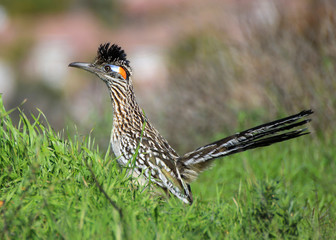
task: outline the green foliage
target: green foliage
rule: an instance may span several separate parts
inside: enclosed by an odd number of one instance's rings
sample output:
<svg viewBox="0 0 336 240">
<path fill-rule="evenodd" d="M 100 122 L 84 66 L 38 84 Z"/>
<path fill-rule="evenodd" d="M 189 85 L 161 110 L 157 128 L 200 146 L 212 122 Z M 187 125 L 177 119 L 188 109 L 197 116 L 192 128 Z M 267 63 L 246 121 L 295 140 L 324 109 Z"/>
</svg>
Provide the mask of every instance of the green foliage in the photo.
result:
<svg viewBox="0 0 336 240">
<path fill-rule="evenodd" d="M 120 5 L 119 1 L 111 0 L 98 0 L 94 1 L 84 1 L 84 5 L 91 11 L 96 14 L 96 16 L 100 19 L 106 24 L 111 27 L 112 26 L 117 26 L 123 16 L 123 10 Z"/>
<path fill-rule="evenodd" d="M 2 0 L 2 5 L 7 9 L 8 9 L 11 14 L 18 15 L 27 15 L 42 14 L 62 11 L 63 10 L 68 6 L 71 1 L 61 0 L 56 1 L 34 0 L 4 0 L 3 2 Z"/>
<path fill-rule="evenodd" d="M 164 200 L 151 194 L 150 190 L 132 184 L 124 169 L 120 170 L 108 151 L 103 155 L 90 137 L 68 136 L 63 133 L 55 133 L 49 125 L 40 123 L 46 120 L 42 112 L 30 122 L 22 111 L 20 115 L 20 122 L 14 127 L 10 115 L 12 111 L 6 111 L 0 99 L 0 239 L 7 239 L 147 239 L 278 239 L 335 239 L 335 203 L 336 187 L 333 183 L 335 168 L 335 151 L 332 147 L 332 142 L 314 142 L 308 137 L 263 149 L 240 154 L 217 162 L 217 167 L 206 172 L 192 185 L 195 201 L 192 206 L 187 206 L 177 199 Z"/>
<path fill-rule="evenodd" d="M 254 232 L 258 238 L 285 238 L 283 237 L 293 238 L 298 237 L 298 225 L 302 219 L 302 213 L 296 208 L 294 199 L 288 197 L 286 193 L 280 193 L 278 187 L 277 183 L 269 183 L 265 182 L 255 187 L 252 200 L 252 204 L 244 207 L 245 212 L 247 213 L 243 218 L 243 231 L 247 237 L 250 232 Z"/>
</svg>

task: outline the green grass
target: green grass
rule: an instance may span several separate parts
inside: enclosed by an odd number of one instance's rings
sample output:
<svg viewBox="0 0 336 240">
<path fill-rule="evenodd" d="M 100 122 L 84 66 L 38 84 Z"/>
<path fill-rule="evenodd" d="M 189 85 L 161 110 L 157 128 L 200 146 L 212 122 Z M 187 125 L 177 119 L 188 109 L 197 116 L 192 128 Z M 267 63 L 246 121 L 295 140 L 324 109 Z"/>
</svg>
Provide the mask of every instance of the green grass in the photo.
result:
<svg viewBox="0 0 336 240">
<path fill-rule="evenodd" d="M 307 136 L 260 150 L 255 150 L 216 161 L 216 167 L 206 172 L 192 185 L 195 201 L 191 207 L 174 198 L 166 200 L 151 196 L 149 190 L 144 190 L 131 184 L 124 171 L 120 170 L 109 152 L 101 152 L 89 136 L 69 136 L 65 133 L 55 133 L 48 124 L 40 124 L 46 121 L 42 113 L 30 122 L 24 114 L 20 113 L 21 119 L 17 126 L 13 125 L 10 115 L 0 101 L 0 239 L 187 239 L 335 239 L 335 205 L 336 187 L 335 180 L 336 164 L 335 159 L 336 151 L 331 140 L 319 141 Z"/>
</svg>

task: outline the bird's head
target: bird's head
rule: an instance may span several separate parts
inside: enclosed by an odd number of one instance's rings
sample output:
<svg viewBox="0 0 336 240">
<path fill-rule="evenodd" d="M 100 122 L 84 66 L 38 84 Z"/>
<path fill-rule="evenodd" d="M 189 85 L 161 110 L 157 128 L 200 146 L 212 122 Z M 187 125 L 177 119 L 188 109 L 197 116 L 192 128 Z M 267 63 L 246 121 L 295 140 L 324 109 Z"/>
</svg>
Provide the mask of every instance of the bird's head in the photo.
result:
<svg viewBox="0 0 336 240">
<path fill-rule="evenodd" d="M 129 64 L 129 60 L 127 60 L 125 51 L 115 44 L 105 43 L 107 44 L 101 44 L 98 49 L 96 58 L 92 63 L 74 62 L 68 65 L 70 67 L 74 67 L 86 70 L 95 74 L 101 79 L 110 87 L 117 85 L 122 85 L 125 87 L 132 84 L 131 83 L 130 77 L 132 73 L 132 70 Z"/>
</svg>

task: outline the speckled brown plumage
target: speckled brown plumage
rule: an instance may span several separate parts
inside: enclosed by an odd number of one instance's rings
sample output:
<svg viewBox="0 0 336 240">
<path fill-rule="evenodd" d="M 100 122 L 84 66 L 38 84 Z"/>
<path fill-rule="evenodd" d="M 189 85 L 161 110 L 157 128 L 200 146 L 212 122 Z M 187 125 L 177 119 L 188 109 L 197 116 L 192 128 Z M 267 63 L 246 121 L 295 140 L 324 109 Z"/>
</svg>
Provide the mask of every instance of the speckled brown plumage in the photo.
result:
<svg viewBox="0 0 336 240">
<path fill-rule="evenodd" d="M 111 139 L 112 149 L 120 165 L 128 168 L 128 172 L 133 175 L 140 184 L 146 185 L 150 181 L 167 192 L 169 192 L 187 204 L 191 204 L 193 200 L 191 189 L 189 184 L 196 179 L 200 172 L 208 168 L 214 159 L 250 149 L 269 145 L 307 134 L 307 130 L 298 128 L 311 120 L 303 118 L 313 113 L 311 110 L 306 110 L 292 116 L 258 126 L 199 148 L 180 157 L 176 152 L 151 124 L 143 113 L 136 100 L 131 79 L 132 71 L 125 52 L 115 44 L 111 45 L 108 43 L 100 45 L 97 52 L 97 56 L 93 63 L 72 63 L 68 66 L 81 68 L 95 74 L 106 83 L 112 102 L 114 112 Z M 120 72 L 126 71 L 126 79 Z"/>
</svg>

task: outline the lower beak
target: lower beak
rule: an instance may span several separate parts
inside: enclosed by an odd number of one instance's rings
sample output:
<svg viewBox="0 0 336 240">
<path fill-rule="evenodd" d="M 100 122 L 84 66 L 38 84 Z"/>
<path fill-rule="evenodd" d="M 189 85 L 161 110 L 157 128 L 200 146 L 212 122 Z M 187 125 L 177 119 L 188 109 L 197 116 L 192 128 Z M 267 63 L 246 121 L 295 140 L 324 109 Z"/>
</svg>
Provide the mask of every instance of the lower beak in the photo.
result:
<svg viewBox="0 0 336 240">
<path fill-rule="evenodd" d="M 71 63 L 67 66 L 72 67 L 79 68 L 90 72 L 94 72 L 94 68 L 91 63 L 90 63 L 75 62 Z"/>
</svg>

